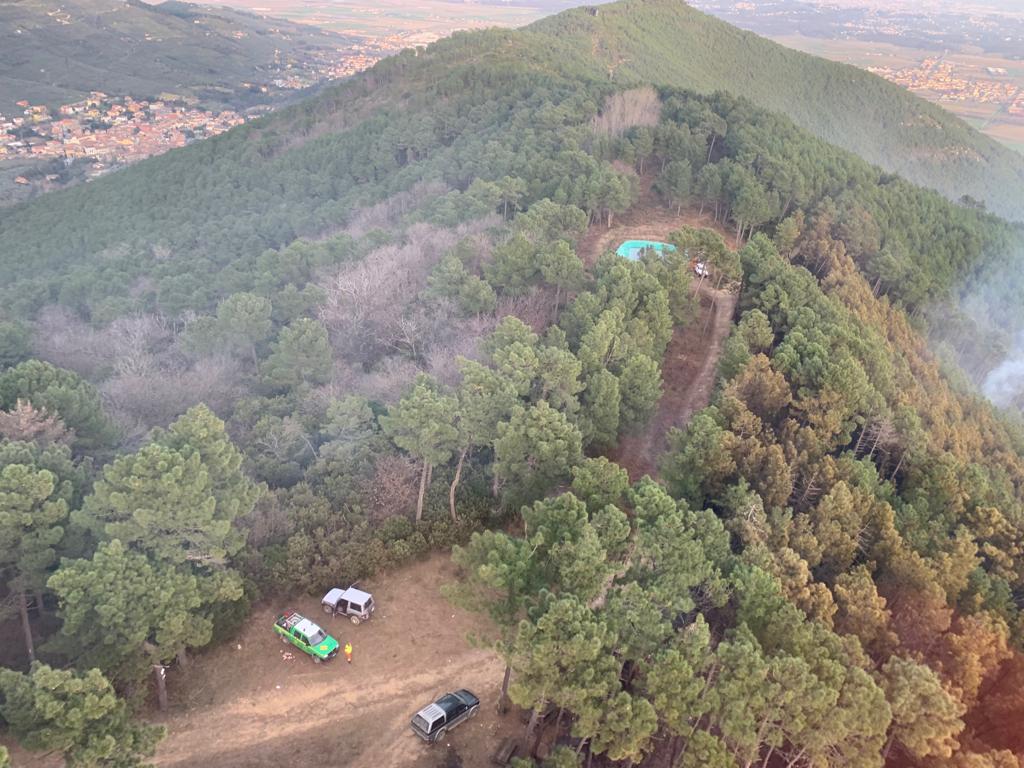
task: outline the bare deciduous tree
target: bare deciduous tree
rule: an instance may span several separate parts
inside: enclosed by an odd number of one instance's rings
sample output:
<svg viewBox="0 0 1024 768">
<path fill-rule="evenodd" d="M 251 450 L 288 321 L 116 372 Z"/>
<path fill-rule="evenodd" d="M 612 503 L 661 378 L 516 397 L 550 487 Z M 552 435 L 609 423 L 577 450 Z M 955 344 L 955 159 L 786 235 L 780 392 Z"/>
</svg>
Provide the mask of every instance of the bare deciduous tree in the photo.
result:
<svg viewBox="0 0 1024 768">
<path fill-rule="evenodd" d="M 90 380 L 96 380 L 104 369 L 110 365 L 112 354 L 101 335 L 64 306 L 51 306 L 43 308 L 37 316 L 33 336 L 33 353 L 39 358 L 75 372 Z"/>
<path fill-rule="evenodd" d="M 192 367 L 185 369 L 156 367 L 147 373 L 120 373 L 103 383 L 100 388 L 106 404 L 115 418 L 128 432 L 156 425 L 165 425 L 196 403 L 204 403 L 215 411 L 222 410 L 237 396 L 239 372 L 236 362 L 226 358 L 212 357 L 199 360 Z"/>
<path fill-rule="evenodd" d="M 541 333 L 551 323 L 551 309 L 554 294 L 553 290 L 537 286 L 528 293 L 516 296 L 503 297 L 499 302 L 495 315 L 499 318 L 507 316 L 513 316 L 530 326 L 536 333 Z"/>
<path fill-rule="evenodd" d="M 418 481 L 421 468 L 420 462 L 410 457 L 395 454 L 379 457 L 376 462 L 374 475 L 364 492 L 371 518 L 380 519 L 397 515 L 412 515 L 416 508 Z"/>
<path fill-rule="evenodd" d="M 386 353 L 397 351 L 417 358 L 422 352 L 422 345 L 426 342 L 420 330 L 424 318 L 416 316 L 413 308 L 431 270 L 443 254 L 454 246 L 459 236 L 458 231 L 440 230 L 425 224 L 416 224 L 409 228 L 403 245 L 388 245 L 373 251 L 357 264 L 346 266 L 322 283 L 327 298 L 320 310 L 320 319 L 330 332 L 333 346 L 343 357 L 369 367 Z"/>
<path fill-rule="evenodd" d="M 420 182 L 407 191 L 400 192 L 376 204 L 357 210 L 352 214 L 344 231 L 356 239 L 376 229 L 392 229 L 401 218 L 429 199 L 442 196 L 451 190 L 446 184 L 436 181 L 431 182 Z"/>
<path fill-rule="evenodd" d="M 620 136 L 632 127 L 641 126 L 653 127 L 659 123 L 661 111 L 661 102 L 655 89 L 649 86 L 618 92 L 608 97 L 599 114 L 592 118 L 591 127 L 597 133 L 610 136 Z"/>
</svg>

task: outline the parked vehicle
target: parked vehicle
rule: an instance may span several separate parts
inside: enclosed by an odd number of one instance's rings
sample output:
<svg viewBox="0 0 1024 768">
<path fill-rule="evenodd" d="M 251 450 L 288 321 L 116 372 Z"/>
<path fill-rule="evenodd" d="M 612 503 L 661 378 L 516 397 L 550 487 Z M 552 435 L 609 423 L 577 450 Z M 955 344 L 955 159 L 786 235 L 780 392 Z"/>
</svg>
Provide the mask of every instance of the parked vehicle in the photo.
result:
<svg viewBox="0 0 1024 768">
<path fill-rule="evenodd" d="M 354 626 L 370 619 L 375 608 L 373 597 L 368 593 L 351 586 L 347 589 L 333 588 L 322 598 L 322 605 L 324 612 L 336 616 L 340 615 L 349 617 Z"/>
<path fill-rule="evenodd" d="M 411 725 L 413 732 L 427 742 L 432 743 L 443 739 L 447 732 L 468 719 L 475 717 L 479 709 L 480 701 L 473 693 L 465 689 L 461 689 L 453 693 L 447 693 L 422 709 L 412 718 Z"/>
<path fill-rule="evenodd" d="M 319 663 L 332 659 L 338 654 L 339 648 L 338 642 L 317 625 L 294 611 L 290 610 L 279 616 L 274 626 L 274 630 L 282 637 L 282 641 L 293 645 L 312 657 L 315 663 Z"/>
</svg>

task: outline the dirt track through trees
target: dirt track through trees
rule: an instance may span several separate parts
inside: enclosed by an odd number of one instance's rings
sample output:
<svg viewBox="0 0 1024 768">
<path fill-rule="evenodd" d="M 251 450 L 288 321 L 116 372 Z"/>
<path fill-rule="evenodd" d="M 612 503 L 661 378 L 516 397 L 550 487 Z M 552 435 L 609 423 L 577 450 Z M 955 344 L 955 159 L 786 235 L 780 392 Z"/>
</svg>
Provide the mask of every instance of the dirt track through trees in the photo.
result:
<svg viewBox="0 0 1024 768">
<path fill-rule="evenodd" d="M 624 436 L 609 457 L 627 470 L 633 482 L 646 475 L 658 477 L 658 463 L 667 446 L 670 429 L 685 425 L 695 412 L 709 404 L 714 385 L 717 364 L 723 344 L 732 326 L 737 299 L 737 294 L 723 290 L 715 290 L 710 283 L 695 278 L 693 287 L 699 298 L 700 308 L 697 316 L 688 326 L 675 328 L 662 363 L 663 393 L 656 412 L 642 431 Z M 621 216 L 611 229 L 598 224 L 591 227 L 579 244 L 579 254 L 588 266 L 593 265 L 601 254 L 615 249 L 621 242 L 631 239 L 663 240 L 684 226 L 711 228 L 719 232 L 730 247 L 734 244 L 730 234 L 714 222 L 710 215 L 699 215 L 696 211 L 684 210 L 678 215 L 655 203 L 647 190 L 638 205 Z"/>
<path fill-rule="evenodd" d="M 627 470 L 633 482 L 646 475 L 658 477 L 658 462 L 668 446 L 668 435 L 671 429 L 685 425 L 695 412 L 709 404 L 714 386 L 717 363 L 723 343 L 732 325 L 737 295 L 726 291 L 716 291 L 706 284 L 699 290 L 700 310 L 698 318 L 688 326 L 675 329 L 662 364 L 663 393 L 655 413 L 641 432 L 624 435 L 610 457 Z"/>
<path fill-rule="evenodd" d="M 154 719 L 168 726 L 168 736 L 159 748 L 155 764 L 164 768 L 209 765 L 255 768 L 306 765 L 354 768 L 435 768 L 456 752 L 466 766 L 487 766 L 490 753 L 504 735 L 521 735 L 521 724 L 512 713 L 499 720 L 494 711 L 504 666 L 494 652 L 470 646 L 466 635 L 487 631 L 481 618 L 452 607 L 439 591 L 441 585 L 453 581 L 456 573 L 447 555 L 439 555 L 365 583 L 379 603 L 374 619 L 357 627 L 342 619 L 333 619 L 320 612 L 317 598 L 257 606 L 236 639 L 197 658 L 191 668 L 168 677 L 173 706 L 168 716 Z M 290 606 L 318 622 L 341 642 L 352 641 L 355 657 L 350 667 L 341 657 L 320 666 L 281 641 L 271 628 L 276 614 Z M 411 715 L 442 693 L 464 686 L 481 698 L 480 715 L 456 728 L 445 740 L 449 744 L 426 745 L 408 729 Z"/>
</svg>

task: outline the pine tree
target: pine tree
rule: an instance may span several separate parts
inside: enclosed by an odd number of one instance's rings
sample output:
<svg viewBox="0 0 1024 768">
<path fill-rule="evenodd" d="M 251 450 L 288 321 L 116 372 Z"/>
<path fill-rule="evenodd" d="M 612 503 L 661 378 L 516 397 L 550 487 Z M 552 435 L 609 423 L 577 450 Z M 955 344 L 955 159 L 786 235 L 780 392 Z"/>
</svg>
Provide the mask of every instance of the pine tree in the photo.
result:
<svg viewBox="0 0 1024 768">
<path fill-rule="evenodd" d="M 164 734 L 164 727 L 147 725 L 133 721 L 126 702 L 118 698 L 112 686 L 96 668 L 83 673 L 54 669 L 36 662 L 27 675 L 6 669 L 0 670 L 0 713 L 9 725 L 11 732 L 23 747 L 35 751 L 60 752 L 68 768 L 133 768 L 144 765 L 145 759 L 153 755 L 157 744 Z"/>
<path fill-rule="evenodd" d="M 217 308 L 216 323 L 216 332 L 225 347 L 236 353 L 246 353 L 251 357 L 254 368 L 258 366 L 257 347 L 270 336 L 273 326 L 271 317 L 272 313 L 272 306 L 269 299 L 250 293 L 236 293 L 221 301 Z"/>
<path fill-rule="evenodd" d="M 416 513 L 416 521 L 421 520 L 428 475 L 434 465 L 447 462 L 459 445 L 459 433 L 456 423 L 459 403 L 455 397 L 443 393 L 431 377 L 420 374 L 409 392 L 385 415 L 380 417 L 381 426 L 396 445 L 421 461 L 422 465 Z"/>
<path fill-rule="evenodd" d="M 575 496 L 584 501 L 592 515 L 609 505 L 621 506 L 623 499 L 630 485 L 627 471 L 604 457 L 585 458 L 581 463 L 572 468 L 572 490 Z"/>
<path fill-rule="evenodd" d="M 549 285 L 553 286 L 556 290 L 554 306 L 555 317 L 560 309 L 562 296 L 577 290 L 582 286 L 585 276 L 583 263 L 573 250 L 569 243 L 563 240 L 559 240 L 542 248 L 538 256 L 538 264 L 541 277 Z"/>
<path fill-rule="evenodd" d="M 58 417 L 75 435 L 75 448 L 87 450 L 97 449 L 110 443 L 116 435 L 116 430 L 103 411 L 98 393 L 93 386 L 74 373 L 37 360 L 28 360 L 0 374 L 0 411 L 15 408 L 19 400 L 27 401 L 36 409 Z"/>
<path fill-rule="evenodd" d="M 936 675 L 928 666 L 894 655 L 881 669 L 881 684 L 892 711 L 892 725 L 884 754 L 888 756 L 893 746 L 898 745 L 915 758 L 950 757 L 957 748 L 957 736 L 965 726 L 961 718 L 964 713 L 963 705 L 946 691 Z"/>
<path fill-rule="evenodd" d="M 268 386 L 278 389 L 290 389 L 305 384 L 322 384 L 329 381 L 332 363 L 332 354 L 327 332 L 322 324 L 312 319 L 301 318 L 282 329 L 264 366 L 263 377 Z"/>
<path fill-rule="evenodd" d="M 460 481 L 464 462 L 470 452 L 476 447 L 491 445 L 496 437 L 498 425 L 509 417 L 518 401 L 517 393 L 513 385 L 493 370 L 474 361 L 460 359 L 459 363 L 462 380 L 457 391 L 458 405 L 458 431 L 459 457 L 449 494 L 451 517 L 456 520 L 455 494 Z"/>
<path fill-rule="evenodd" d="M 49 578 L 48 585 L 58 596 L 63 623 L 57 645 L 82 666 L 96 666 L 118 681 L 135 682 L 145 677 L 152 665 L 169 661 L 189 647 L 202 647 L 211 640 L 212 622 L 201 608 L 209 601 L 198 578 L 185 568 L 154 561 L 142 554 L 132 552 L 118 540 L 100 543 L 90 559 L 68 560 Z"/>
<path fill-rule="evenodd" d="M 616 444 L 619 432 L 622 405 L 619 380 L 611 371 L 603 370 L 590 375 L 585 381 L 585 386 L 582 395 L 582 407 L 579 421 L 582 437 L 587 445 L 599 450 L 611 448 Z"/>
<path fill-rule="evenodd" d="M 572 468 L 582 458 L 582 439 L 579 431 L 565 416 L 542 401 L 529 409 L 517 405 L 509 421 L 499 425 L 497 438 L 494 443 L 495 457 L 493 468 L 506 500 L 514 505 L 540 497 L 556 483 L 567 478 Z"/>
<path fill-rule="evenodd" d="M 607 628 L 587 607 L 571 596 L 550 598 L 544 611 L 535 622 L 522 621 L 510 649 L 514 680 L 510 690 L 511 699 L 519 706 L 531 709 L 533 714 L 527 730 L 528 747 L 532 750 L 540 715 L 551 704 L 568 709 L 584 719 L 585 725 L 578 724 L 577 731 L 581 735 L 592 735 L 596 729 L 604 705 L 612 692 L 619 688 L 618 665 L 607 643 Z"/>
<path fill-rule="evenodd" d="M 619 390 L 621 395 L 620 414 L 620 424 L 625 427 L 639 426 L 647 422 L 656 409 L 662 393 L 662 378 L 660 365 L 646 354 L 632 355 L 623 365 L 619 378 Z"/>
<path fill-rule="evenodd" d="M 49 470 L 39 468 L 34 464 L 18 464 L 11 463 L 0 466 L 0 574 L 10 592 L 17 596 L 28 658 L 35 659 L 33 638 L 27 610 L 27 593 L 41 588 L 45 584 L 47 570 L 56 560 L 56 547 L 64 536 L 64 525 L 69 513 L 67 500 L 61 496 L 57 477 Z"/>
</svg>

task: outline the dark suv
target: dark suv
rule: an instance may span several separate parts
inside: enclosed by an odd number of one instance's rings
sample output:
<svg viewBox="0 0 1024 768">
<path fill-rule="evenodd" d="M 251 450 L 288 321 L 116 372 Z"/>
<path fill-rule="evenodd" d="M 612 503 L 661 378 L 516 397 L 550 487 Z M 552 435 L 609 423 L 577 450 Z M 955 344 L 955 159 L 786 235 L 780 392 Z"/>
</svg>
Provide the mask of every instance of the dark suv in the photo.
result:
<svg viewBox="0 0 1024 768">
<path fill-rule="evenodd" d="M 464 721 L 475 716 L 479 708 L 479 699 L 471 692 L 463 688 L 453 693 L 448 693 L 422 709 L 412 718 L 411 725 L 413 731 L 421 738 L 428 742 L 433 743 L 443 738 L 447 732 Z"/>
</svg>

